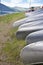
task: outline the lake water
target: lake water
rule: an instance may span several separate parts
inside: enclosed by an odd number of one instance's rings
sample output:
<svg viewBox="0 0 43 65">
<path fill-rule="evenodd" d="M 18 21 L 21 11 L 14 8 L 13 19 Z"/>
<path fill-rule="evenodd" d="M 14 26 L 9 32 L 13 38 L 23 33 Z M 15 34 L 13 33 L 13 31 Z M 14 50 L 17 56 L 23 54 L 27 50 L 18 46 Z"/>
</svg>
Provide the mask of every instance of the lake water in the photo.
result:
<svg viewBox="0 0 43 65">
<path fill-rule="evenodd" d="M 0 16 L 3 15 L 14 13 L 15 12 L 6 11 L 2 11 L 4 12 L 0 11 Z"/>
</svg>

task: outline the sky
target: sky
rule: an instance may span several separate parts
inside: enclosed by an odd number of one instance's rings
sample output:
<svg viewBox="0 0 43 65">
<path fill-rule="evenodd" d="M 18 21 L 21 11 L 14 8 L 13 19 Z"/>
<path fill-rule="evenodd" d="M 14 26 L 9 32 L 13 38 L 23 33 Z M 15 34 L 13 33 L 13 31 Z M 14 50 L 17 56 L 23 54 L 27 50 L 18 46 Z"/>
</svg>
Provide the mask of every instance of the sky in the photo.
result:
<svg viewBox="0 0 43 65">
<path fill-rule="evenodd" d="M 42 6 L 43 4 L 43 0 L 1 0 L 1 4 L 2 3 L 10 7 L 15 7 L 15 6 L 28 8 L 28 7 L 35 6 Z"/>
</svg>

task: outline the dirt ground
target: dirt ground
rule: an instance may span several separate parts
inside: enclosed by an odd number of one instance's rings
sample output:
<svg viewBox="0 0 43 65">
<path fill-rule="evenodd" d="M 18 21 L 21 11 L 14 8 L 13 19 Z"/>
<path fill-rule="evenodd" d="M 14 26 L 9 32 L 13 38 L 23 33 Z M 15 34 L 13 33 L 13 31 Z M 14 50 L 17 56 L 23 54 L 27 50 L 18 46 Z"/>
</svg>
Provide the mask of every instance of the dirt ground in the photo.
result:
<svg viewBox="0 0 43 65">
<path fill-rule="evenodd" d="M 12 65 L 12 64 L 11 62 L 5 62 L 1 61 L 2 60 L 6 57 L 3 51 L 2 50 L 5 45 L 5 43 L 9 38 L 8 31 L 9 33 L 9 31 L 12 27 L 12 22 L 7 24 L 0 23 L 0 60 L 0 65 Z M 13 65 L 15 64 L 13 62 Z"/>
<path fill-rule="evenodd" d="M 5 43 L 5 41 L 10 37 L 8 36 L 7 36 L 9 31 L 12 27 L 12 24 L 14 23 L 10 23 L 6 24 L 0 23 L 0 43 Z"/>
</svg>

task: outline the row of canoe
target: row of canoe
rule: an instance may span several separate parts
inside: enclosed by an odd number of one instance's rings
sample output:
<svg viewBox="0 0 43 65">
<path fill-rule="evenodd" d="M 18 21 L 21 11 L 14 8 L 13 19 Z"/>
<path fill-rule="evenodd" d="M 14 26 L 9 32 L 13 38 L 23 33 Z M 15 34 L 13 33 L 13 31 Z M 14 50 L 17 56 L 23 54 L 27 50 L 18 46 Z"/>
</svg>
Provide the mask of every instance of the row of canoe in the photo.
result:
<svg viewBox="0 0 43 65">
<path fill-rule="evenodd" d="M 26 45 L 21 51 L 20 56 L 22 60 L 24 63 L 25 64 L 43 64 L 43 8 L 40 9 L 33 12 L 30 13 L 32 14 L 28 14 L 30 15 L 26 18 L 21 20 L 14 23 L 13 22 L 13 27 L 18 27 L 18 29 L 16 33 L 16 36 L 18 40 L 22 40 L 21 39 L 26 41 Z"/>
</svg>

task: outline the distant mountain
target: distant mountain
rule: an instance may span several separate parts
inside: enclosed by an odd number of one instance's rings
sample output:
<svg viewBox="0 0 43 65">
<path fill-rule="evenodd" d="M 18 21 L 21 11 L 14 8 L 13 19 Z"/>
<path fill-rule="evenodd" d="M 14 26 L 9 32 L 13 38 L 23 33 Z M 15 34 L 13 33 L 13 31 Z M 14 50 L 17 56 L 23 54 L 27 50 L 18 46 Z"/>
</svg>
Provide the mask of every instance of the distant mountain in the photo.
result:
<svg viewBox="0 0 43 65">
<path fill-rule="evenodd" d="M 13 13 L 25 11 L 28 9 L 20 7 L 15 7 L 11 8 L 1 3 L 0 4 L 0 14 L 4 14 Z"/>
<path fill-rule="evenodd" d="M 13 7 L 12 9 L 17 10 L 20 12 L 28 10 L 28 8 L 17 7 Z"/>
<path fill-rule="evenodd" d="M 14 9 L 11 8 L 1 3 L 0 4 L 0 14 L 5 14 L 9 13 L 18 12 L 18 10 Z"/>
<path fill-rule="evenodd" d="M 5 5 L 0 3 L 0 10 L 3 11 L 15 11 L 13 10 L 9 7 Z"/>
</svg>

